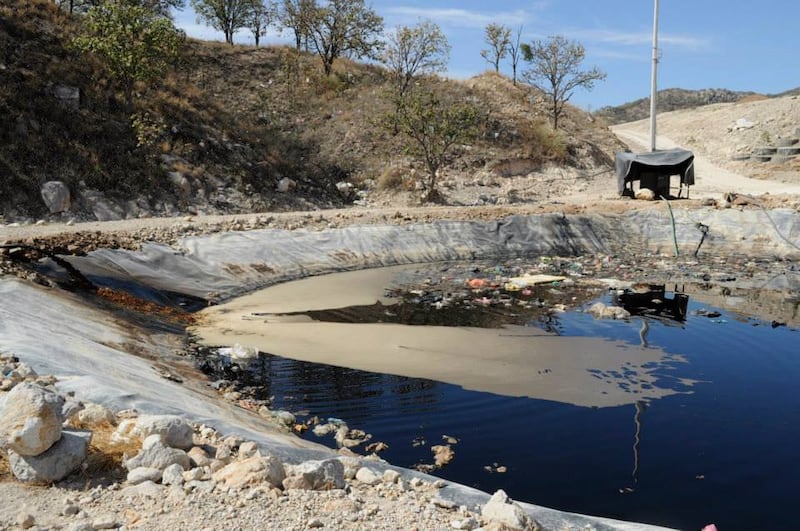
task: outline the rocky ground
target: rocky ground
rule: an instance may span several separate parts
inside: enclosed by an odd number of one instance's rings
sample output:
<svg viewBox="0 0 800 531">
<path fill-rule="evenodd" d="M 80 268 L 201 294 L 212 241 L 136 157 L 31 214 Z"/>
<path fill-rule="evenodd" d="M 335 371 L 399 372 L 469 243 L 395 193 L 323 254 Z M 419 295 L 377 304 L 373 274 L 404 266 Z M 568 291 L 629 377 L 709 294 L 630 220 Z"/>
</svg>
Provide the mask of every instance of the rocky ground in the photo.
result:
<svg viewBox="0 0 800 531">
<path fill-rule="evenodd" d="M 483 524 L 494 530 L 506 525 L 533 530 L 536 526 L 501 491 L 483 507 L 459 507 L 438 495 L 445 482 L 403 477 L 394 470 L 377 471 L 352 454 L 293 465 L 284 463 L 253 443 L 234 436 L 225 437 L 208 426 L 192 424 L 177 416 L 140 416 L 134 411 L 113 412 L 96 404 L 84 404 L 60 395 L 52 388 L 55 378 L 38 375 L 23 362 L 11 356 L 0 356 L 2 372 L 0 399 L 0 480 L 0 529 L 65 529 L 72 530 L 115 529 L 251 529 L 296 530 L 315 528 L 342 529 L 474 529 Z M 77 433 L 92 434 L 90 447 L 67 448 L 67 442 Z"/>
</svg>

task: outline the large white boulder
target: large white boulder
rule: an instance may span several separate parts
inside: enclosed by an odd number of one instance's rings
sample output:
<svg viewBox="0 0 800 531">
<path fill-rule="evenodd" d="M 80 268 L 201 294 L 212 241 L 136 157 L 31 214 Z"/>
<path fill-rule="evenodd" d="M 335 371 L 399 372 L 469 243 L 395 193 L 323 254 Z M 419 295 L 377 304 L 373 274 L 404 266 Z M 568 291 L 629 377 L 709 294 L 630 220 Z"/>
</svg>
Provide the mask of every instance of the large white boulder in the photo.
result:
<svg viewBox="0 0 800 531">
<path fill-rule="evenodd" d="M 21 456 L 36 456 L 48 450 L 61 436 L 63 423 L 65 419 L 63 409 L 65 401 L 63 397 L 54 392 L 33 383 L 21 383 L 10 391 L 0 405 L 0 447 L 10 450 Z"/>
<path fill-rule="evenodd" d="M 45 452 L 36 456 L 22 456 L 13 451 L 7 452 L 12 472 L 18 480 L 29 483 L 51 483 L 59 481 L 77 470 L 87 457 L 92 435 L 90 431 L 77 431 L 65 430 L 61 435 L 60 439 Z"/>
</svg>

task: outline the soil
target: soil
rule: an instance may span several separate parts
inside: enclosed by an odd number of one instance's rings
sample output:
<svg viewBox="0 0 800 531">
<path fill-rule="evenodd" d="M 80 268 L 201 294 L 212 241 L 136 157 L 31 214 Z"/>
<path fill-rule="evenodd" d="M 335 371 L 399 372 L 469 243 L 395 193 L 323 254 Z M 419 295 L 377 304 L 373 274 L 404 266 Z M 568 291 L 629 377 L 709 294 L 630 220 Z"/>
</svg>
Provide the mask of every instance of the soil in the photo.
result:
<svg viewBox="0 0 800 531">
<path fill-rule="evenodd" d="M 93 489 L 90 480 L 62 484 L 51 488 L 26 488 L 2 475 L 0 468 L 0 528 L 16 528 L 18 516 L 30 513 L 39 528 L 73 528 L 103 515 L 114 514 L 118 525 L 143 529 L 304 529 L 321 524 L 327 528 L 350 529 L 415 529 L 450 528 L 453 520 L 462 519 L 457 510 L 444 509 L 431 503 L 433 493 L 390 495 L 380 489 L 357 486 L 349 493 L 312 493 L 286 496 L 266 502 L 217 491 L 202 495 L 176 493 L 154 499 L 124 494 L 120 487 Z M 657 203 L 617 198 L 614 172 L 580 176 L 553 168 L 526 182 L 496 177 L 492 182 L 442 185 L 452 204 L 472 205 L 476 189 L 500 190 L 504 193 L 523 186 L 546 191 L 528 203 L 508 205 L 420 207 L 397 207 L 390 197 L 374 198 L 374 206 L 310 212 L 140 219 L 100 223 L 13 225 L 0 225 L 0 244 L 12 248 L 20 242 L 34 247 L 78 254 L 100 247 L 135 248 L 146 240 L 173 243 L 183 236 L 227 230 L 245 230 L 266 227 L 319 230 L 356 224 L 398 224 L 426 222 L 441 219 L 480 220 L 495 219 L 515 214 L 535 214 L 548 212 L 616 214 L 633 209 L 664 208 Z M 757 195 L 759 203 L 767 207 L 787 207 L 800 211 L 800 167 L 797 159 L 781 166 L 728 161 L 730 154 L 765 137 L 761 130 L 773 137 L 789 135 L 800 122 L 798 99 L 790 97 L 756 102 L 718 105 L 660 115 L 659 131 L 669 136 L 660 139 L 660 146 L 668 147 L 673 140 L 695 151 L 698 184 L 692 191 L 693 199 L 680 202 L 686 208 L 696 208 L 729 192 Z M 616 126 L 613 131 L 633 149 L 640 150 L 648 135 L 646 122 Z M 26 274 L 6 258 L 10 250 L 0 247 L 0 272 Z M 727 129 L 740 117 L 759 124 L 760 129 L 732 132 Z M 75 502 L 81 510 L 74 516 L 61 516 L 66 502 Z"/>
</svg>

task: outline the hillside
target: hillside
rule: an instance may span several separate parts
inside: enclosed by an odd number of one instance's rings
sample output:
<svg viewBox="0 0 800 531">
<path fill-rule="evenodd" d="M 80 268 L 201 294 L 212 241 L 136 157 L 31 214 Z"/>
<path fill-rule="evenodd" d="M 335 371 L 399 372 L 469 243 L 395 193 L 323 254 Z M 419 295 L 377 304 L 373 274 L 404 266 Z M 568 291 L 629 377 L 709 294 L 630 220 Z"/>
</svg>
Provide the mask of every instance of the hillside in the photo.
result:
<svg viewBox="0 0 800 531">
<path fill-rule="evenodd" d="M 658 109 L 660 113 L 703 106 L 718 103 L 730 103 L 738 101 L 743 98 L 758 96 L 755 92 L 740 92 L 723 89 L 713 89 L 691 90 L 676 88 L 671 88 L 658 91 L 657 96 Z M 622 105 L 613 107 L 609 106 L 598 109 L 594 114 L 608 123 L 613 125 L 640 120 L 649 117 L 650 111 L 650 100 L 649 96 Z"/>
<path fill-rule="evenodd" d="M 380 67 L 339 60 L 333 76 L 323 77 L 318 58 L 281 46 L 257 48 L 187 40 L 177 65 L 154 86 L 138 86 L 133 110 L 126 108 L 103 63 L 75 51 L 70 45 L 80 23 L 45 0 L 7 0 L 0 8 L 0 212 L 6 220 L 43 218 L 49 215 L 39 190 L 46 181 L 63 181 L 71 198 L 69 210 L 50 219 L 105 219 L 202 213 L 303 210 L 359 204 L 401 205 L 418 203 L 424 168 L 406 153 L 404 140 L 378 124 L 390 107 L 386 97 L 387 75 Z M 452 204 L 499 203 L 538 200 L 573 188 L 582 190 L 593 176 L 611 168 L 613 152 L 622 146 L 607 130 L 581 111 L 570 107 L 557 134 L 547 125 L 545 109 L 533 93 L 501 76 L 487 73 L 467 81 L 438 81 L 442 91 L 455 100 L 468 100 L 484 111 L 480 137 L 470 145 L 457 146 L 440 180 L 445 202 Z M 152 132 L 150 141 L 141 145 L 130 120 L 135 112 Z M 558 182 L 546 177 L 558 173 Z"/>
</svg>

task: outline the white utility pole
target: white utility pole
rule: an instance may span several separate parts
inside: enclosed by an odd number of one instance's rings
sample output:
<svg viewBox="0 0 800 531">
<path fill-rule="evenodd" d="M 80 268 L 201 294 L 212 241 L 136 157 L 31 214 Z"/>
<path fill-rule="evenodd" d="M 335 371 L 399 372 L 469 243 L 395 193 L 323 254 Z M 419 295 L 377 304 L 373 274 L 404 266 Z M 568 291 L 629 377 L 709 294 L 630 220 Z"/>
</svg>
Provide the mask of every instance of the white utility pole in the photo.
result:
<svg viewBox="0 0 800 531">
<path fill-rule="evenodd" d="M 652 61 L 651 84 L 650 115 L 650 151 L 656 151 L 656 115 L 657 93 L 657 79 L 658 51 L 658 29 L 659 1 L 655 0 L 653 31 Z"/>
</svg>

